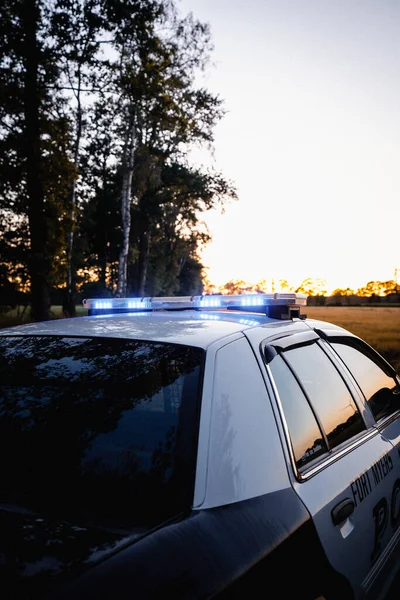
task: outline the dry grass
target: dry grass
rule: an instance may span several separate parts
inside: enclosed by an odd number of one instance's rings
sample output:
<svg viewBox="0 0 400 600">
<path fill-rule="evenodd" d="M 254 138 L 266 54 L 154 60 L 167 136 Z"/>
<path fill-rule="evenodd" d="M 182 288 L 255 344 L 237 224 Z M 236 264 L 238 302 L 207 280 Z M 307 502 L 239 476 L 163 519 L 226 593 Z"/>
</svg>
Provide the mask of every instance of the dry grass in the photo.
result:
<svg viewBox="0 0 400 600">
<path fill-rule="evenodd" d="M 398 368 L 400 364 L 400 307 L 314 307 L 308 306 L 303 310 L 309 318 L 318 319 L 330 322 L 343 327 L 347 329 L 364 340 L 372 346 L 393 364 Z"/>
</svg>

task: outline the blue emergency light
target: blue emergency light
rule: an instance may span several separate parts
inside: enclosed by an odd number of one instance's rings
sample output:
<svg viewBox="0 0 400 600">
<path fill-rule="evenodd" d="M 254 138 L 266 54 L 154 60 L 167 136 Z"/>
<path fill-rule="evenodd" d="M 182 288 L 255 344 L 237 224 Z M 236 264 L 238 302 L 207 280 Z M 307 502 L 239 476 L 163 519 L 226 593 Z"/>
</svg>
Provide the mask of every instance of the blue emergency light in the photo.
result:
<svg viewBox="0 0 400 600">
<path fill-rule="evenodd" d="M 88 311 L 89 315 L 101 315 L 120 313 L 157 311 L 166 310 L 172 311 L 177 310 L 235 310 L 239 311 L 263 313 L 274 318 L 284 318 L 303 317 L 300 313 L 300 306 L 305 306 L 307 302 L 306 294 L 286 293 L 266 293 L 261 294 L 216 295 L 169 297 L 118 298 L 106 299 L 85 299 L 82 304 Z"/>
</svg>

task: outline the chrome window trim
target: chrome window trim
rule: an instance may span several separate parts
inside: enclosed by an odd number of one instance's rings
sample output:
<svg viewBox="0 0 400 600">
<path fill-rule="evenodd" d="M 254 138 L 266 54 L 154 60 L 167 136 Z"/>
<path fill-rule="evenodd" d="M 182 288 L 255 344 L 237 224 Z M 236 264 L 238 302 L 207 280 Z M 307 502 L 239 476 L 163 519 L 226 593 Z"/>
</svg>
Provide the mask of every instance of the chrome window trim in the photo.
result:
<svg viewBox="0 0 400 600">
<path fill-rule="evenodd" d="M 400 408 L 393 413 L 385 417 L 384 417 L 378 421 L 375 421 L 375 423 L 374 427 L 380 432 L 390 425 L 393 422 L 397 420 L 400 416 Z"/>
<path fill-rule="evenodd" d="M 292 445 L 290 437 L 288 425 L 284 413 L 283 408 L 278 390 L 270 368 L 268 364 L 264 366 L 266 366 L 268 377 L 272 387 L 282 424 L 286 440 L 286 444 L 288 448 L 291 462 L 294 473 L 297 479 L 300 473 L 297 468 Z"/>
<path fill-rule="evenodd" d="M 316 466 L 305 473 L 299 473 L 299 481 L 302 482 L 306 481 L 325 468 L 334 462 L 363 444 L 380 433 L 375 429 L 370 429 L 363 432 L 358 438 L 352 438 L 353 441 L 349 443 L 346 447 L 336 451 L 332 450 L 326 459 L 321 459 L 321 463 Z"/>
</svg>

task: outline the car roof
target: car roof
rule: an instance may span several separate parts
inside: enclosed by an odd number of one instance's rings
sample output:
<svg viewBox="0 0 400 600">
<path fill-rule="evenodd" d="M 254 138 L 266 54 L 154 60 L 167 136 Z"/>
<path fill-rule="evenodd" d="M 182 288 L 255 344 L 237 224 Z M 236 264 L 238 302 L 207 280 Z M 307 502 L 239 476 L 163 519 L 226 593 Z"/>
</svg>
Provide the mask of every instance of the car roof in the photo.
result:
<svg viewBox="0 0 400 600">
<path fill-rule="evenodd" d="M 18 335 L 19 336 L 46 335 L 138 339 L 181 344 L 205 348 L 217 341 L 250 329 L 260 327 L 267 328 L 272 327 L 274 334 L 279 333 L 278 328 L 284 330 L 288 322 L 270 318 L 262 314 L 220 310 L 210 311 L 182 310 L 174 311 L 162 311 L 89 316 L 64 319 L 58 319 L 42 322 L 16 326 L 0 330 L 0 336 Z"/>
</svg>

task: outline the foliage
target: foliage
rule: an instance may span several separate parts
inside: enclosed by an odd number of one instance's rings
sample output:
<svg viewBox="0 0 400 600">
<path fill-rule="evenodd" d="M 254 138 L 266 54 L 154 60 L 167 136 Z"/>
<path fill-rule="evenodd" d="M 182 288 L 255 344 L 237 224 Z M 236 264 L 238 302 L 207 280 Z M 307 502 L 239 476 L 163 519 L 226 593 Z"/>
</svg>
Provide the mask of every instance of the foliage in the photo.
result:
<svg viewBox="0 0 400 600">
<path fill-rule="evenodd" d="M 384 282 L 376 281 L 371 281 L 367 283 L 364 287 L 357 290 L 356 295 L 363 297 L 382 296 L 386 296 L 391 294 L 395 294 L 400 292 L 400 288 L 394 280 Z"/>
<path fill-rule="evenodd" d="M 55 259 L 62 250 L 60 238 L 64 223 L 66 193 L 72 173 L 71 165 L 67 154 L 70 141 L 68 120 L 63 112 L 64 100 L 55 88 L 59 73 L 57 54 L 48 36 L 49 16 L 48 6 L 43 2 L 39 4 L 34 0 L 5 0 L 0 7 L 0 210 L 7 215 L 7 228 L 1 238 L 1 260 L 13 277 L 13 262 L 19 265 L 19 275 L 24 275 L 23 286 L 29 285 L 32 293 L 32 308 L 35 318 L 47 318 L 49 309 L 48 289 L 51 279 L 56 278 Z"/>
<path fill-rule="evenodd" d="M 203 212 L 236 198 L 236 189 L 222 174 L 198 170 L 187 163 L 188 150 L 194 145 L 212 147 L 214 127 L 224 114 L 222 99 L 197 85 L 197 74 L 209 64 L 212 47 L 209 27 L 192 16 L 180 17 L 174 0 L 4 0 L 0 8 L 0 206 L 2 218 L 0 237 L 0 263 L 5 284 L 21 291 L 31 290 L 34 319 L 49 318 L 49 290 L 57 288 L 68 290 L 70 314 L 72 294 L 86 284 L 99 282 L 100 288 L 115 294 L 124 241 L 128 242 L 126 258 L 129 290 L 143 294 L 148 290 L 175 293 L 182 289 L 202 290 L 199 250 L 211 239 L 201 217 Z M 130 137 L 134 159 L 129 175 L 131 187 L 126 188 L 126 145 Z M 122 189 L 128 189 L 127 205 L 132 229 L 121 207 Z"/>
<path fill-rule="evenodd" d="M 326 288 L 326 282 L 321 279 L 306 278 L 298 286 L 290 284 L 287 279 L 278 279 L 277 281 L 264 279 L 255 284 L 238 280 L 230 280 L 218 289 L 208 281 L 208 287 L 213 287 L 213 292 L 234 294 L 243 293 L 276 292 L 274 291 L 303 293 L 310 297 L 318 297 L 320 300 L 319 304 L 325 304 L 323 298 L 329 297 Z M 360 288 L 356 291 L 350 288 L 338 288 L 334 290 L 330 296 L 338 300 L 355 296 L 362 298 L 368 298 L 378 300 L 385 297 L 400 295 L 400 286 L 393 280 L 383 282 L 379 281 L 370 281 L 364 287 Z"/>
</svg>

